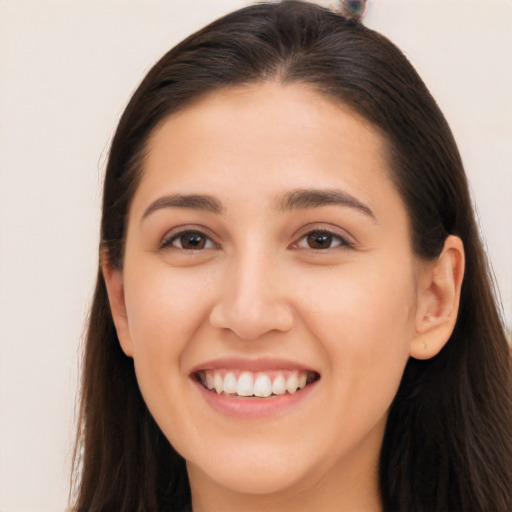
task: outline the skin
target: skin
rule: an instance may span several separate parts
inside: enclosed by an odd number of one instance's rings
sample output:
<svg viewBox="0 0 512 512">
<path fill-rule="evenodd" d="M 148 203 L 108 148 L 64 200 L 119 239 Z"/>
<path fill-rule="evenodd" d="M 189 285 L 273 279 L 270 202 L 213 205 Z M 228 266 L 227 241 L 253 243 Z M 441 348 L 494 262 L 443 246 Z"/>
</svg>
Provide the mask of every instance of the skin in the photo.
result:
<svg viewBox="0 0 512 512">
<path fill-rule="evenodd" d="M 437 354 L 449 337 L 456 318 L 464 262 L 462 245 L 456 237 L 448 237 L 443 254 L 434 262 L 420 261 L 411 251 L 409 223 L 403 202 L 390 179 L 385 143 L 377 131 L 342 105 L 332 102 L 306 86 L 270 83 L 223 89 L 169 118 L 153 133 L 140 184 L 130 209 L 123 271 L 117 271 L 104 259 L 103 268 L 121 347 L 134 360 L 138 382 L 147 405 L 164 434 L 187 461 L 194 511 L 310 510 L 381 511 L 378 489 L 378 458 L 388 411 L 409 356 L 427 358 Z M 219 356 L 244 359 L 279 358 L 316 371 L 321 377 L 309 394 L 296 405 L 262 418 L 236 418 L 220 413 L 206 404 L 190 372 Z M 341 191 L 372 212 L 346 204 L 297 205 L 283 208 L 283 197 L 299 189 Z M 219 203 L 219 212 L 207 211 L 190 204 L 165 206 L 160 198 L 176 195 L 208 195 Z M 204 232 L 203 249 L 185 249 L 178 234 L 186 229 Z M 311 248 L 307 234 L 320 229 L 333 233 L 331 245 L 320 249 Z"/>
</svg>

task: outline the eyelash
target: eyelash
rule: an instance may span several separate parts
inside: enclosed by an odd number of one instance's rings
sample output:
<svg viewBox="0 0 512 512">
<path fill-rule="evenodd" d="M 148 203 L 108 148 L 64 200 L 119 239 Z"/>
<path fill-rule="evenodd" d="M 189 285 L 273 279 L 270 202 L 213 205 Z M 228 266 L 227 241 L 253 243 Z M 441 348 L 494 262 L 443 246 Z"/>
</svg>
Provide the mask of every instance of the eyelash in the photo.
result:
<svg viewBox="0 0 512 512">
<path fill-rule="evenodd" d="M 325 251 L 329 249 L 350 249 L 354 247 L 353 243 L 345 238 L 328 230 L 322 229 L 313 229 L 300 237 L 298 241 L 290 246 L 294 249 L 309 249 L 319 251 Z M 215 249 L 220 246 L 207 235 L 199 230 L 185 230 L 174 234 L 164 239 L 161 245 L 161 249 L 171 248 L 186 251 L 201 251 L 207 249 Z M 183 247 L 183 238 L 187 236 L 195 236 L 204 241 L 204 245 L 199 248 L 188 248 Z M 321 247 L 301 246 L 301 242 L 305 239 L 307 244 L 313 240 L 308 237 L 316 237 L 317 239 L 321 237 L 326 237 L 329 243 L 329 247 Z M 174 243 L 181 240 L 181 247 L 174 246 Z M 335 239 L 338 243 L 333 248 L 332 244 Z M 205 247 L 210 243 L 211 247 Z"/>
</svg>

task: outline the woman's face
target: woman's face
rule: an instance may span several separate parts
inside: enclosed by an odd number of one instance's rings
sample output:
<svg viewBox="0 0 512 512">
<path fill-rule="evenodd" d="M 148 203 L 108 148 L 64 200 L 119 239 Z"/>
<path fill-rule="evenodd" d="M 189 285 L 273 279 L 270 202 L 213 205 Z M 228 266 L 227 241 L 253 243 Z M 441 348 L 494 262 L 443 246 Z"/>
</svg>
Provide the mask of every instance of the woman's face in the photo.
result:
<svg viewBox="0 0 512 512">
<path fill-rule="evenodd" d="M 303 488 L 333 479 L 346 482 L 376 481 L 378 456 L 388 409 L 398 388 L 415 330 L 417 262 L 411 250 L 408 220 L 403 203 L 390 178 L 383 140 L 371 126 L 349 111 L 305 86 L 268 83 L 225 89 L 166 119 L 151 139 L 141 182 L 130 209 L 123 271 L 118 277 L 122 308 L 114 315 L 123 350 L 133 358 L 140 388 L 151 413 L 170 442 L 187 461 L 192 487 L 205 484 L 241 492 L 263 494 Z"/>
</svg>

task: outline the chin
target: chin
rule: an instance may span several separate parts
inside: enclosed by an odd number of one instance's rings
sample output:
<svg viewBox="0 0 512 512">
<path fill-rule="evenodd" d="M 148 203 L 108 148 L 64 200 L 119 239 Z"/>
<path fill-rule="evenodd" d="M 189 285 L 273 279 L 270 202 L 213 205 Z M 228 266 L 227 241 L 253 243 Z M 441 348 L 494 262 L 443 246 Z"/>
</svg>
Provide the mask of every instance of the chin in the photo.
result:
<svg viewBox="0 0 512 512">
<path fill-rule="evenodd" d="M 188 471 L 200 471 L 204 477 L 221 487 L 240 494 L 265 495 L 278 494 L 292 488 L 299 486 L 301 481 L 307 480 L 307 476 L 301 471 L 298 463 L 289 456 L 285 459 L 275 456 L 270 459 L 261 457 L 251 458 L 244 456 L 240 463 L 232 459 L 224 461 L 220 464 L 213 464 L 213 468 L 205 465 L 198 470 L 193 464 L 187 463 Z"/>
<path fill-rule="evenodd" d="M 211 475 L 218 485 L 237 493 L 256 495 L 267 495 L 278 494 L 296 486 L 297 482 L 295 478 L 289 474 L 270 472 L 267 469 L 257 470 L 253 472 L 249 469 L 243 476 L 241 472 L 223 472 L 218 475 Z"/>
</svg>

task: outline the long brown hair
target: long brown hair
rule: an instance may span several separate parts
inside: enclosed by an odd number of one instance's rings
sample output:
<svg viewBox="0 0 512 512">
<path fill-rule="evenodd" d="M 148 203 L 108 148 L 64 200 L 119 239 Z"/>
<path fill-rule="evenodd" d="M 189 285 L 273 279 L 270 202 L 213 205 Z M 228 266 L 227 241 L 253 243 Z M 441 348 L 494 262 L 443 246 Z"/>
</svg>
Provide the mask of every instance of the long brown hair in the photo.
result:
<svg viewBox="0 0 512 512">
<path fill-rule="evenodd" d="M 112 143 L 105 177 L 100 249 L 113 265 L 122 270 L 128 209 L 141 175 L 148 138 L 166 117 L 221 87 L 276 79 L 282 83 L 304 83 L 365 117 L 381 134 L 389 146 L 388 163 L 410 218 L 414 252 L 422 258 L 437 258 L 449 233 L 461 237 L 465 247 L 466 267 L 458 320 L 450 340 L 438 356 L 426 361 L 409 360 L 389 415 L 380 458 L 380 490 L 384 511 L 458 511 L 493 512 L 509 510 L 512 504 L 512 413 L 510 353 L 475 219 L 462 162 L 448 124 L 424 84 L 402 53 L 388 39 L 352 20 L 306 2 L 288 1 L 248 7 L 227 15 L 194 34 L 166 54 L 146 75 L 123 114 Z M 121 351 L 111 316 L 104 280 L 99 270 L 85 348 L 76 463 L 77 494 L 73 509 L 90 512 L 145 512 L 180 510 L 189 503 L 190 496 L 185 464 L 160 431 L 148 411 L 138 389 L 132 361 Z"/>
</svg>

